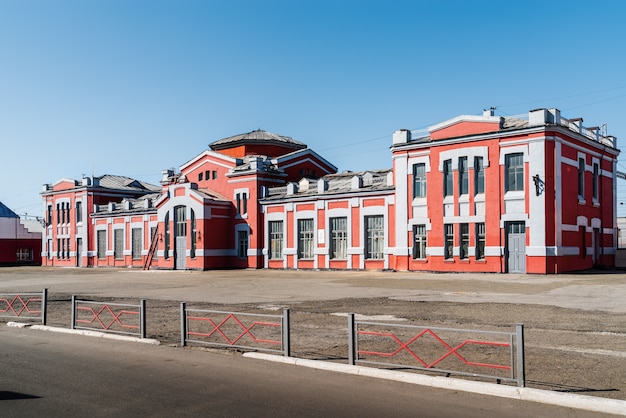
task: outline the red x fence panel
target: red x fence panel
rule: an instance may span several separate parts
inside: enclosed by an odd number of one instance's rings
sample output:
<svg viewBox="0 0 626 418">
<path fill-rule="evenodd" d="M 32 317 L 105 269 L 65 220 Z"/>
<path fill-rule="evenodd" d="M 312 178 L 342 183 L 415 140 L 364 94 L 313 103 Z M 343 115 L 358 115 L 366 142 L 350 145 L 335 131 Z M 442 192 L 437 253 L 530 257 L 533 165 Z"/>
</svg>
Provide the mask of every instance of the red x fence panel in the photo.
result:
<svg viewBox="0 0 626 418">
<path fill-rule="evenodd" d="M 96 330 L 105 332 L 135 335 L 145 339 L 145 300 L 142 300 L 139 305 L 100 302 L 81 300 L 72 297 L 72 328 Z"/>
<path fill-rule="evenodd" d="M 288 330 L 289 316 L 287 308 L 282 316 L 274 315 L 189 309 L 182 303 L 181 308 L 181 344 L 185 345 L 189 342 L 225 347 L 233 347 L 283 353 L 288 356 L 289 347 Z"/>
<path fill-rule="evenodd" d="M 351 313 L 349 325 L 350 332 L 349 363 L 354 364 L 359 363 L 383 366 L 420 369 L 439 372 L 490 378 L 505 381 L 517 382 L 519 386 L 524 386 L 523 326 L 518 325 L 516 333 L 491 331 L 456 329 L 356 321 Z"/>
<path fill-rule="evenodd" d="M 47 299 L 47 289 L 44 289 L 44 291 L 39 293 L 20 293 L 0 294 L 0 316 L 5 317 L 33 320 L 33 319 L 40 320 L 45 324 L 45 314 Z"/>
</svg>

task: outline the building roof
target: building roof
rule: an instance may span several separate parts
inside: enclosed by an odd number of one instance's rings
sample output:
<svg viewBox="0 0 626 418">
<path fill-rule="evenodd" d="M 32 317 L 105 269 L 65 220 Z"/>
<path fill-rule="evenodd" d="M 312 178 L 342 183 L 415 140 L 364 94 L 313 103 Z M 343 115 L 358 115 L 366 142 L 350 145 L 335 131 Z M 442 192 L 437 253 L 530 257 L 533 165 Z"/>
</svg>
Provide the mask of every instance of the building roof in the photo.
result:
<svg viewBox="0 0 626 418">
<path fill-rule="evenodd" d="M 139 191 L 143 191 L 147 193 L 160 191 L 162 187 L 123 176 L 113 175 L 107 174 L 96 178 L 99 180 L 100 187 L 118 190 Z"/>
<path fill-rule="evenodd" d="M 19 216 L 1 202 L 0 203 L 0 218 L 19 218 Z"/>
<path fill-rule="evenodd" d="M 212 150 L 217 150 L 230 148 L 242 145 L 263 144 L 270 144 L 283 146 L 295 149 L 302 149 L 307 148 L 307 145 L 290 137 L 277 134 L 258 129 L 250 132 L 237 135 L 221 139 L 214 142 L 209 145 Z"/>
<path fill-rule="evenodd" d="M 351 193 L 390 191 L 394 190 L 394 186 L 389 178 L 393 169 L 383 169 L 358 172 L 347 171 L 340 173 L 326 175 L 318 179 L 303 178 L 297 183 L 291 183 L 286 186 L 268 188 L 262 201 L 268 203 L 285 199 L 303 197 L 315 197 L 319 198 L 323 196 L 335 195 Z"/>
</svg>

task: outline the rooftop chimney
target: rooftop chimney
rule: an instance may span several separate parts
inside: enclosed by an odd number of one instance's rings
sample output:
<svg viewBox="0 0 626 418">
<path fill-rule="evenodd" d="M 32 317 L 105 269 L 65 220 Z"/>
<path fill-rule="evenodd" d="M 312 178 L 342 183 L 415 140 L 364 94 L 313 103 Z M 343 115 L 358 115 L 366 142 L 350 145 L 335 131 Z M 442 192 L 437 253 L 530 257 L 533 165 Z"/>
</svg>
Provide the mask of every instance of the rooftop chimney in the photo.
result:
<svg viewBox="0 0 626 418">
<path fill-rule="evenodd" d="M 393 145 L 405 144 L 411 141 L 411 131 L 406 129 L 401 129 L 399 130 L 394 132 L 393 135 L 392 139 Z"/>
</svg>

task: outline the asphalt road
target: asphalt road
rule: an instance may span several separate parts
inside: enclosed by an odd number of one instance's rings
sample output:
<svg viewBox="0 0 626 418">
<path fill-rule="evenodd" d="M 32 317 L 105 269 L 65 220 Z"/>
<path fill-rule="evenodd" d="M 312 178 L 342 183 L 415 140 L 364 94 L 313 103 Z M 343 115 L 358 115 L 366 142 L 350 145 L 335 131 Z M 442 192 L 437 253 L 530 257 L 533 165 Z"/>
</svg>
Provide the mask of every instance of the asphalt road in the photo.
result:
<svg viewBox="0 0 626 418">
<path fill-rule="evenodd" d="M 599 417 L 597 413 L 439 389 L 273 363 L 241 357 L 238 353 L 150 345 L 2 326 L 0 330 L 0 415 L 4 417 L 76 417 L 80 416 L 101 417 L 164 417 L 205 416 L 228 417 L 454 417 Z"/>
</svg>

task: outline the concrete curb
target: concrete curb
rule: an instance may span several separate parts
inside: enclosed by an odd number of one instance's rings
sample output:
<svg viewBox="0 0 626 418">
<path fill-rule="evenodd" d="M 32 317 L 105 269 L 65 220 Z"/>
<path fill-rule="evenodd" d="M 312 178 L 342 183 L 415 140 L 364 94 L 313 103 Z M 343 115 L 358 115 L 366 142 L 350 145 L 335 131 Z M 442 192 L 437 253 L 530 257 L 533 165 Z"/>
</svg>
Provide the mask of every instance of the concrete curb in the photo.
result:
<svg viewBox="0 0 626 418">
<path fill-rule="evenodd" d="M 35 325 L 26 323 L 8 322 L 6 326 L 21 328 L 26 328 L 26 327 L 37 330 L 71 334 L 89 336 L 117 340 L 150 344 L 155 345 L 160 345 L 159 341 L 155 339 L 144 339 L 136 337 L 119 335 L 96 331 L 88 330 L 81 330 L 65 328 L 54 327 L 42 325 Z"/>
<path fill-rule="evenodd" d="M 602 413 L 626 416 L 626 401 L 589 396 L 567 393 L 549 391 L 530 388 L 524 388 L 481 382 L 477 382 L 438 376 L 430 376 L 404 372 L 394 371 L 322 361 L 280 356 L 254 352 L 250 352 L 243 355 L 245 357 L 301 366 L 317 369 L 397 381 L 407 383 L 443 389 L 455 390 L 493 396 L 547 404 Z"/>
</svg>

